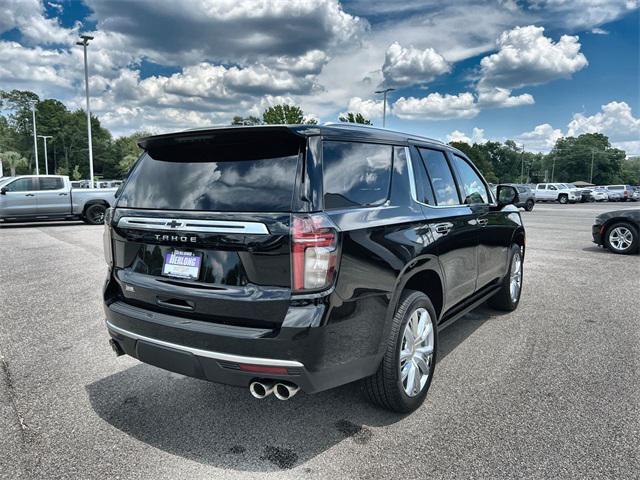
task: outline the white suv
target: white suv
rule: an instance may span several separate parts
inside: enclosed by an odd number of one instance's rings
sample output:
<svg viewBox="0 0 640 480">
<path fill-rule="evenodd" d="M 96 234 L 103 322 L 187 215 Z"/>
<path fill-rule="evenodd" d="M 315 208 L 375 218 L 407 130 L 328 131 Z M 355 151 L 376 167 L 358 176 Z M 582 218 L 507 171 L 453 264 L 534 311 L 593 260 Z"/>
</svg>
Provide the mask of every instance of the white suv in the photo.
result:
<svg viewBox="0 0 640 480">
<path fill-rule="evenodd" d="M 541 183 L 536 185 L 535 193 L 536 201 L 557 201 L 562 204 L 579 202 L 581 198 L 581 191 L 578 189 L 569 187 L 567 184 L 561 183 Z"/>
</svg>

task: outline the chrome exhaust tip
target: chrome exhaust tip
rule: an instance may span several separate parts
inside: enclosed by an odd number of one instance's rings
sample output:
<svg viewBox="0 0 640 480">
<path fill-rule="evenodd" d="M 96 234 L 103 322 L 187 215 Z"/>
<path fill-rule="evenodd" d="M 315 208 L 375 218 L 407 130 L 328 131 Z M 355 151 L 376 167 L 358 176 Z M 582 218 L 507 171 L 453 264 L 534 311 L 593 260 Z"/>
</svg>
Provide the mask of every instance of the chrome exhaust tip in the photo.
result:
<svg viewBox="0 0 640 480">
<path fill-rule="evenodd" d="M 300 389 L 300 387 L 294 384 L 286 383 L 276 383 L 274 389 L 274 395 L 280 400 L 288 400 L 297 394 Z"/>
<path fill-rule="evenodd" d="M 252 396 L 258 399 L 262 399 L 270 395 L 274 390 L 274 386 L 273 382 L 265 381 L 254 381 L 249 384 L 249 389 Z"/>
</svg>

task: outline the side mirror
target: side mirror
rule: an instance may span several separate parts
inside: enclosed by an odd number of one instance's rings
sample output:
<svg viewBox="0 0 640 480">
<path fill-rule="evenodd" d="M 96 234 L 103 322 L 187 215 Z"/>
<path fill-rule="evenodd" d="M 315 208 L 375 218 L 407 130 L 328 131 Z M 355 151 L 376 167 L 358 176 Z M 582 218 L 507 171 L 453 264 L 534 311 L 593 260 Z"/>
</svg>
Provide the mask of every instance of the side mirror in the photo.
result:
<svg viewBox="0 0 640 480">
<path fill-rule="evenodd" d="M 0 187 L 0 194 L 2 195 L 6 195 L 7 191 L 8 191 L 6 187 L 2 187 L 1 189 Z"/>
<path fill-rule="evenodd" d="M 497 188 L 497 197 L 498 207 L 502 208 L 507 205 L 513 204 L 517 204 L 519 201 L 518 191 L 515 187 L 508 185 L 499 185 Z"/>
</svg>

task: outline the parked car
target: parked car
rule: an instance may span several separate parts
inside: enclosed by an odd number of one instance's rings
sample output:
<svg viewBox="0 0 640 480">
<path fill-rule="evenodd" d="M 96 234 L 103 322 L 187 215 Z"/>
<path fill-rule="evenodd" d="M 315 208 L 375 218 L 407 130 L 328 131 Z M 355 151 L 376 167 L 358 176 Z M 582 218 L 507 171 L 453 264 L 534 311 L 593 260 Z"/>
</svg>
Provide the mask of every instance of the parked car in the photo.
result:
<svg viewBox="0 0 640 480">
<path fill-rule="evenodd" d="M 599 202 L 604 201 L 608 201 L 609 198 L 607 190 L 603 187 L 594 187 L 591 191 L 591 196 L 593 200 L 594 201 Z"/>
<path fill-rule="evenodd" d="M 517 189 L 518 193 L 519 201 L 515 206 L 523 208 L 528 212 L 532 211 L 535 205 L 535 191 L 529 185 L 521 184 L 504 184 L 506 185 L 510 185 Z"/>
<path fill-rule="evenodd" d="M 634 189 L 629 185 L 607 185 L 606 188 L 608 192 L 609 196 L 609 201 L 626 201 L 631 200 L 633 195 Z"/>
<path fill-rule="evenodd" d="M 72 189 L 68 176 L 47 175 L 37 176 L 26 175 L 13 177 L 0 185 L 0 222 L 19 221 L 48 220 L 65 219 L 81 219 L 87 223 L 96 225 L 102 223 L 106 209 L 114 205 L 114 194 L 117 189 L 91 190 L 78 190 Z"/>
<path fill-rule="evenodd" d="M 562 183 L 540 183 L 536 185 L 535 194 L 536 201 L 557 201 L 562 204 L 573 203 L 580 201 L 581 197 L 580 189 L 570 187 L 566 184 Z"/>
<path fill-rule="evenodd" d="M 480 172 L 462 152 L 437 141 L 370 127 L 347 125 L 228 127 L 161 135 L 140 139 L 139 144 L 144 152 L 121 189 L 116 206 L 108 210 L 105 226 L 105 253 L 109 271 L 103 294 L 107 326 L 116 355 L 124 353 L 165 369 L 216 382 L 244 387 L 257 399 L 273 394 L 284 401 L 301 390 L 310 394 L 362 379 L 367 397 L 387 409 L 408 413 L 422 404 L 434 374 L 439 330 L 488 299 L 497 310 L 516 310 L 521 295 L 525 234 L 520 214 L 512 204 L 518 202 L 517 190 L 508 186 L 498 186 L 498 202 L 494 201 Z"/>
<path fill-rule="evenodd" d="M 631 199 L 633 201 L 640 201 L 640 187 L 636 186 L 637 187 L 634 187 L 633 193 Z"/>
<path fill-rule="evenodd" d="M 631 209 L 608 212 L 598 215 L 592 228 L 593 242 L 601 246 L 608 248 L 612 253 L 625 254 L 638 253 L 639 249 L 640 215 L 640 209 Z"/>
</svg>

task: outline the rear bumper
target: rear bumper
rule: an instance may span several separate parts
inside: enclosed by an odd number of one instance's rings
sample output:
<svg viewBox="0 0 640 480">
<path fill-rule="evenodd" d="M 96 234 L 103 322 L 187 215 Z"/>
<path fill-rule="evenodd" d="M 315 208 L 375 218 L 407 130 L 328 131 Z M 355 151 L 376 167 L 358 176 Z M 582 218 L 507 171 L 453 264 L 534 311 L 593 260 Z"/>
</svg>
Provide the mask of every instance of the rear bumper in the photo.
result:
<svg viewBox="0 0 640 480">
<path fill-rule="evenodd" d="M 307 393 L 314 393 L 356 380 L 374 373 L 380 360 L 375 348 L 365 353 L 356 349 L 336 351 L 341 342 L 337 340 L 335 328 L 330 325 L 310 327 L 318 316 L 322 316 L 325 305 L 290 307 L 287 318 L 294 318 L 306 327 L 282 327 L 277 330 L 241 327 L 198 321 L 151 311 L 117 301 L 105 306 L 106 326 L 111 337 L 125 353 L 146 363 L 185 375 L 234 386 L 247 387 L 253 379 L 285 380 L 296 384 Z"/>
</svg>

